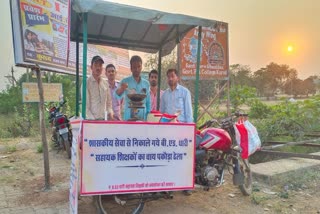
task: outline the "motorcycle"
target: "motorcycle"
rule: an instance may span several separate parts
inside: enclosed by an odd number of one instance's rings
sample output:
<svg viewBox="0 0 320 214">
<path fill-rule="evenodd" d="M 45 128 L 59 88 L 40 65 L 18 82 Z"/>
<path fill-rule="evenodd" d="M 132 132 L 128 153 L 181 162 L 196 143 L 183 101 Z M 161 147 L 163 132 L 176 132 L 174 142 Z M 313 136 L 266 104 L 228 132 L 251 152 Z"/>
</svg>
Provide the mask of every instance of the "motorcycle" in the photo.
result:
<svg viewBox="0 0 320 214">
<path fill-rule="evenodd" d="M 63 149 L 67 152 L 67 156 L 70 160 L 71 156 L 72 135 L 72 130 L 70 122 L 68 118 L 65 114 L 61 113 L 60 110 L 66 102 L 66 101 L 61 100 L 63 101 L 60 101 L 58 107 L 53 106 L 48 110 L 49 112 L 49 121 L 51 125 L 52 131 L 52 137 L 51 139 L 59 149 Z"/>
<path fill-rule="evenodd" d="M 234 125 L 235 119 L 239 117 L 246 117 L 249 115 L 236 113 L 230 117 L 225 118 L 219 121 L 215 119 L 210 120 L 198 128 L 200 130 L 196 135 L 196 158 L 195 183 L 201 186 L 208 190 L 211 187 L 220 186 L 224 181 L 225 170 L 228 169 L 233 176 L 233 184 L 239 187 L 243 195 L 250 196 L 252 189 L 252 175 L 248 159 L 241 159 L 241 150 L 236 141 Z M 212 126 L 216 124 L 216 128 Z"/>
</svg>

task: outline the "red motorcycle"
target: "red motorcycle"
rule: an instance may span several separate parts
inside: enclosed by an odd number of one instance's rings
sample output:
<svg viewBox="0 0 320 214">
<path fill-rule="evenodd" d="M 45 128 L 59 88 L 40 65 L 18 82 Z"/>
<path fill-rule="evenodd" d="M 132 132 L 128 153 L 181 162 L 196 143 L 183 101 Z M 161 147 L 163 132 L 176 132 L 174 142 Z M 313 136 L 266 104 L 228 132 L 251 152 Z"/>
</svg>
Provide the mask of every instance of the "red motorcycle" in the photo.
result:
<svg viewBox="0 0 320 214">
<path fill-rule="evenodd" d="M 198 128 L 202 131 L 198 131 L 196 135 L 196 159 L 195 180 L 196 184 L 200 185 L 207 189 L 211 187 L 218 186 L 222 184 L 224 180 L 224 173 L 227 168 L 233 176 L 233 184 L 239 187 L 243 195 L 250 195 L 252 190 L 252 176 L 248 159 L 241 159 L 241 150 L 236 141 L 234 125 L 236 117 L 246 117 L 249 115 L 236 113 L 235 115 L 223 119 L 219 121 L 215 119 L 210 120 Z"/>
<path fill-rule="evenodd" d="M 241 192 L 245 195 L 250 195 L 252 188 L 252 176 L 248 159 L 241 159 L 241 150 L 236 141 L 234 125 L 237 118 L 242 117 L 246 117 L 249 115 L 247 114 L 236 113 L 231 116 L 220 120 L 213 119 L 200 126 L 196 134 L 196 154 L 195 183 L 207 190 L 211 187 L 220 186 L 224 180 L 224 173 L 227 168 L 233 176 L 233 184 L 240 187 Z M 176 122 L 179 112 L 174 115 L 162 114 L 160 112 L 152 111 L 154 117 L 158 117 L 160 122 Z"/>
</svg>

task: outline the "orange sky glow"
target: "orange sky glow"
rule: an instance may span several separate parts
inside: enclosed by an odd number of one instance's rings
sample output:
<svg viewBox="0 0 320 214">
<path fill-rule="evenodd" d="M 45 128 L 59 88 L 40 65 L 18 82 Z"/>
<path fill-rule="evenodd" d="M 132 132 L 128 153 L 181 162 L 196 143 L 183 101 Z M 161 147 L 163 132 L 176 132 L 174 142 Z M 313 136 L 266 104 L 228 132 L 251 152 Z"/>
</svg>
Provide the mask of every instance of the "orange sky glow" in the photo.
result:
<svg viewBox="0 0 320 214">
<path fill-rule="evenodd" d="M 173 1 L 169 0 L 156 1 L 144 0 L 113 0 L 116 2 L 154 9 L 175 13 L 179 13 L 227 22 L 229 25 L 229 38 L 230 64 L 240 64 L 249 65 L 253 71 L 265 66 L 271 62 L 282 64 L 287 64 L 292 68 L 297 69 L 300 78 L 306 78 L 311 75 L 320 75 L 319 55 L 320 51 L 320 1 L 316 0 L 271 0 L 267 1 L 247 0 L 228 0 L 224 1 L 216 0 L 177 0 Z M 293 51 L 289 53 L 287 49 L 290 44 L 293 48 Z"/>
</svg>

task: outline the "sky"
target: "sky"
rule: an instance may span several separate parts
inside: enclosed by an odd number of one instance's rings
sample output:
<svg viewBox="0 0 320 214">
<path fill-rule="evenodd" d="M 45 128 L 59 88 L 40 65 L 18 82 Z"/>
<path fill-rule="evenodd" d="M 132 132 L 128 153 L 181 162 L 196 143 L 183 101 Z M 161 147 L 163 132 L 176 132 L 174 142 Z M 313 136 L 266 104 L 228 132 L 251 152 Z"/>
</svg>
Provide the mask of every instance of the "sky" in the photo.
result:
<svg viewBox="0 0 320 214">
<path fill-rule="evenodd" d="M 249 65 L 254 72 L 272 62 L 279 64 L 286 64 L 298 71 L 298 77 L 304 79 L 312 75 L 320 75 L 320 0 L 223 0 L 160 0 L 110 0 L 110 1 L 163 11 L 188 15 L 226 22 L 229 24 L 229 58 L 230 64 L 238 64 Z M 9 74 L 10 69 L 14 62 L 12 43 L 11 26 L 9 0 L 0 0 L 0 24 L 1 28 L 0 51 L 0 90 L 4 89 L 7 82 L 4 77 Z M 292 52 L 287 52 L 288 46 L 292 46 Z M 25 69 L 20 69 L 20 73 L 25 72 Z"/>
</svg>

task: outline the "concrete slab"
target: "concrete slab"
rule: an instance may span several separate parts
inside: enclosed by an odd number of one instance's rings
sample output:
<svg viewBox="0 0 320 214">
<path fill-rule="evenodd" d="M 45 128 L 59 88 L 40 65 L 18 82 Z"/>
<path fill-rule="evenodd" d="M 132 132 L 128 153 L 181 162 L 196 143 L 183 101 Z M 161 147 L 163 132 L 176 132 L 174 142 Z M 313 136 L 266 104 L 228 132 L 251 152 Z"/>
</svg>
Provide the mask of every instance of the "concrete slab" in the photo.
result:
<svg viewBox="0 0 320 214">
<path fill-rule="evenodd" d="M 283 184 L 294 180 L 300 177 L 309 170 L 320 170 L 320 160 L 307 159 L 301 158 L 289 158 L 287 159 L 283 159 L 256 164 L 251 164 L 251 168 L 254 180 L 256 180 L 267 184 L 271 186 L 275 184 Z M 315 155 L 320 155 L 320 152 L 311 153 Z"/>
</svg>

